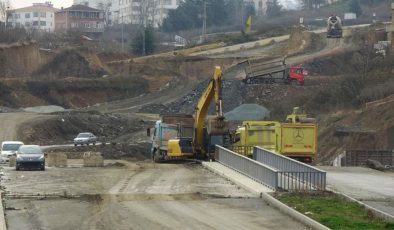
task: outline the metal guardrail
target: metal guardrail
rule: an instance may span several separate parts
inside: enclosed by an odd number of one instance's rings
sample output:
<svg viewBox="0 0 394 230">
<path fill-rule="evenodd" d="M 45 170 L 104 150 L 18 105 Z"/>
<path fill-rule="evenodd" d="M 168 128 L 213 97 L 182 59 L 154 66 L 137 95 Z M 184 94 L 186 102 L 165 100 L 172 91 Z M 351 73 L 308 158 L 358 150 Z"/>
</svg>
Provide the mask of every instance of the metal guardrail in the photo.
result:
<svg viewBox="0 0 394 230">
<path fill-rule="evenodd" d="M 276 191 L 278 187 L 278 170 L 275 169 L 253 160 L 223 147 L 216 145 L 215 150 L 215 160 L 226 166 L 231 168 L 249 177 L 258 182 L 263 184 L 268 187 Z"/>
<path fill-rule="evenodd" d="M 272 152 L 259 147 L 254 147 L 253 154 L 253 159 L 261 163 L 265 164 L 278 170 L 278 187 L 285 190 L 325 190 L 326 186 L 326 172 L 323 171 L 311 166 L 295 160 Z"/>
<path fill-rule="evenodd" d="M 248 152 L 252 151 L 252 146 L 228 146 L 231 150 L 221 146 L 216 146 L 215 159 L 222 164 L 233 169 L 274 190 L 300 191 L 317 190 L 325 190 L 326 186 L 326 172 L 284 156 L 272 152 L 259 147 L 253 147 L 253 160 L 238 153 Z"/>
<path fill-rule="evenodd" d="M 253 154 L 253 150 L 254 146 L 250 145 L 246 146 L 248 145 L 236 146 L 238 145 L 226 145 L 225 148 L 235 152 L 242 155 L 247 156 L 252 156 Z"/>
</svg>

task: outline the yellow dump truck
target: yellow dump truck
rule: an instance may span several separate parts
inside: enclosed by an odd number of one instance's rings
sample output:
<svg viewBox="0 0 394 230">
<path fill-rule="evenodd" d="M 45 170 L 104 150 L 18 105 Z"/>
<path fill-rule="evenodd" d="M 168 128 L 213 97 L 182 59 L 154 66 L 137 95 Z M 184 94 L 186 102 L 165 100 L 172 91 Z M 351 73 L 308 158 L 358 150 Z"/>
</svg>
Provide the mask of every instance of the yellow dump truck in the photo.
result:
<svg viewBox="0 0 394 230">
<path fill-rule="evenodd" d="M 298 108 L 295 108 L 292 114 L 287 117 L 287 122 L 283 123 L 275 121 L 244 121 L 240 127 L 236 131 L 233 140 L 233 147 L 236 152 L 249 156 L 253 154 L 252 150 L 252 146 L 259 146 L 268 150 L 305 162 L 311 162 L 314 158 L 317 151 L 317 125 L 314 121 L 314 119 L 308 118 L 307 119 L 305 113 L 300 113 Z"/>
</svg>

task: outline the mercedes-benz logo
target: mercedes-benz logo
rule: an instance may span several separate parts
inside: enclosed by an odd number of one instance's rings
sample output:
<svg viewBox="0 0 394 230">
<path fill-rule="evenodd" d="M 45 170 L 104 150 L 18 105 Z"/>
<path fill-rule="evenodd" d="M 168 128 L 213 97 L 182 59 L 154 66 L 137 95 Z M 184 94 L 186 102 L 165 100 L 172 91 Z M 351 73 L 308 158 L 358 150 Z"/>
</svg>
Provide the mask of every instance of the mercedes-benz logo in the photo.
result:
<svg viewBox="0 0 394 230">
<path fill-rule="evenodd" d="M 295 141 L 299 142 L 303 140 L 304 139 L 304 135 L 303 131 L 299 128 L 298 128 L 294 131 L 293 135 L 293 139 L 294 137 Z"/>
</svg>

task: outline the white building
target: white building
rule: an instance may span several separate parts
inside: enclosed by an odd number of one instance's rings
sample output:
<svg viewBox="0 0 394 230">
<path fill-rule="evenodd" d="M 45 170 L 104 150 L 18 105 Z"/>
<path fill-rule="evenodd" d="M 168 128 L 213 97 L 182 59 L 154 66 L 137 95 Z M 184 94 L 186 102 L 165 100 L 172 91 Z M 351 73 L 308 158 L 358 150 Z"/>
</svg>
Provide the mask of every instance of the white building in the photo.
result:
<svg viewBox="0 0 394 230">
<path fill-rule="evenodd" d="M 164 18 L 168 15 L 168 11 L 172 9 L 176 9 L 179 5 L 182 0 L 74 0 L 74 4 L 83 4 L 97 9 L 106 10 L 101 7 L 110 5 L 109 10 L 109 17 L 113 24 L 137 24 L 148 23 L 152 23 L 156 27 L 162 24 Z"/>
<path fill-rule="evenodd" d="M 49 2 L 44 3 L 35 3 L 31 6 L 7 11 L 7 27 L 25 28 L 27 30 L 37 30 L 49 32 L 54 32 L 55 26 L 55 20 L 54 13 L 60 9 L 52 7 L 54 6 Z"/>
</svg>

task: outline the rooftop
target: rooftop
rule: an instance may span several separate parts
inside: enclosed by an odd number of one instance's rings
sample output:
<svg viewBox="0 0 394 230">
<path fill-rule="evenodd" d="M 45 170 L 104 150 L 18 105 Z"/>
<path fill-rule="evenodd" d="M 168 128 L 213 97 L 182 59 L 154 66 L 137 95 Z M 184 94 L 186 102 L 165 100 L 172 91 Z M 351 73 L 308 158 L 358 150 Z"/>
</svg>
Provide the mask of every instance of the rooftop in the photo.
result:
<svg viewBox="0 0 394 230">
<path fill-rule="evenodd" d="M 32 5 L 32 6 L 20 8 L 13 10 L 15 12 L 55 12 L 59 10 L 60 9 L 55 8 L 50 4 L 38 4 L 36 3 Z"/>
<path fill-rule="evenodd" d="M 85 5 L 76 4 L 78 5 L 73 5 L 70 7 L 62 9 L 64 11 L 80 11 L 97 12 L 101 12 L 102 10 L 97 9 L 89 7 Z"/>
</svg>

